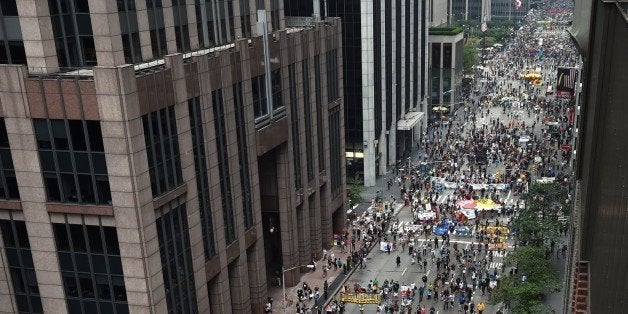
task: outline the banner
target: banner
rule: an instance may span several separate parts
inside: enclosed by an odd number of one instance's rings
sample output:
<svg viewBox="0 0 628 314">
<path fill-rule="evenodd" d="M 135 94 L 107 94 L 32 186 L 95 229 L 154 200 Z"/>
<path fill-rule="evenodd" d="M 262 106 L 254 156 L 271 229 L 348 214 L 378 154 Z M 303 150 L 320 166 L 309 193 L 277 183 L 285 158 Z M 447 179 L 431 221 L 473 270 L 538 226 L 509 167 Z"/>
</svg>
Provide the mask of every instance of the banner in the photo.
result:
<svg viewBox="0 0 628 314">
<path fill-rule="evenodd" d="M 482 188 L 487 189 L 491 188 L 495 188 L 498 190 L 504 190 L 508 188 L 508 184 L 502 183 L 498 183 L 494 184 L 470 184 L 471 187 L 475 190 L 481 190 Z M 456 189 L 458 186 L 458 184 L 454 182 L 445 181 L 445 178 L 439 177 L 431 177 L 432 184 L 437 183 L 438 183 L 442 184 L 445 188 L 450 189 Z"/>
<path fill-rule="evenodd" d="M 573 99 L 575 87 L 577 83 L 578 79 L 578 69 L 574 68 L 557 67 L 557 80 L 555 98 Z"/>
</svg>

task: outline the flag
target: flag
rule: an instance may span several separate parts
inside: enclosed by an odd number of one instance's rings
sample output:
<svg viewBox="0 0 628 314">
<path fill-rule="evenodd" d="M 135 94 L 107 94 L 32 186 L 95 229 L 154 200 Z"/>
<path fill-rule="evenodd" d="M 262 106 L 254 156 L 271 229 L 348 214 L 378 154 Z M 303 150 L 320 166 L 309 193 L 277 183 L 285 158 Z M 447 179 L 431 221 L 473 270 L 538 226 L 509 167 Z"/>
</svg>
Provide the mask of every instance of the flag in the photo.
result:
<svg viewBox="0 0 628 314">
<path fill-rule="evenodd" d="M 557 75 L 556 98 L 572 98 L 574 94 L 575 86 L 577 81 L 578 71 L 576 68 L 565 68 L 559 67 L 557 70 Z"/>
<path fill-rule="evenodd" d="M 519 0 L 515 0 L 515 8 L 518 9 L 522 6 L 522 2 Z"/>
<path fill-rule="evenodd" d="M 481 30 L 482 32 L 486 32 L 488 28 L 486 22 L 483 22 L 481 26 Z"/>
</svg>

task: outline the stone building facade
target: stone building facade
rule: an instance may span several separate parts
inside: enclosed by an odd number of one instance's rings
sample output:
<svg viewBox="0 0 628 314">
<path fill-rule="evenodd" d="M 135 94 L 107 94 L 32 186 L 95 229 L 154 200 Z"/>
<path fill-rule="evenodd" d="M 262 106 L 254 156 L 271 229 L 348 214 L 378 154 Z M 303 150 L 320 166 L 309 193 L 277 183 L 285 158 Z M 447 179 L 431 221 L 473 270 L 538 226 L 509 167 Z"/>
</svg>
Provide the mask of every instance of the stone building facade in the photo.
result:
<svg viewBox="0 0 628 314">
<path fill-rule="evenodd" d="M 270 280 L 278 269 L 307 264 L 331 244 L 332 234 L 344 230 L 345 181 L 343 115 L 340 20 L 331 18 L 298 29 L 285 24 L 282 1 L 116 0 L 13 0 L 0 3 L 0 22 L 20 26 L 19 35 L 3 41 L 8 61 L 0 66 L 0 255 L 0 313 L 31 312 L 68 313 L 231 313 L 262 312 Z M 286 273 L 286 285 L 297 284 L 301 268 Z M 258 9 L 263 11 L 268 40 L 263 40 L 264 27 L 257 24 Z"/>
</svg>

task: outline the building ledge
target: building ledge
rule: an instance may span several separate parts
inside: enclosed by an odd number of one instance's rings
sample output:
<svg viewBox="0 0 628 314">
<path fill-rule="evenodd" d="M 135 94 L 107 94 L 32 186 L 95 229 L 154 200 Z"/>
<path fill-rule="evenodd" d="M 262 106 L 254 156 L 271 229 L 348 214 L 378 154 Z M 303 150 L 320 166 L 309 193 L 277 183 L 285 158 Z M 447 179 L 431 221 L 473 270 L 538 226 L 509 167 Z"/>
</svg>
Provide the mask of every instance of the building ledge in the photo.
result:
<svg viewBox="0 0 628 314">
<path fill-rule="evenodd" d="M 176 199 L 187 192 L 187 185 L 184 183 L 179 186 L 154 198 L 153 201 L 153 205 L 155 209 L 159 208 L 165 205 L 171 201 Z"/>
<path fill-rule="evenodd" d="M 92 205 L 78 204 L 56 203 L 46 203 L 46 209 L 48 212 L 55 213 L 83 214 L 90 215 L 110 216 L 114 216 L 113 207 L 106 205 Z"/>
<path fill-rule="evenodd" d="M 450 36 L 454 36 L 460 33 L 462 33 L 462 28 L 458 27 L 430 27 L 429 30 L 429 34 L 430 36 L 439 35 Z"/>
<path fill-rule="evenodd" d="M 22 210 L 21 201 L 19 200 L 9 200 L 4 199 L 0 200 L 0 209 L 17 210 Z"/>
</svg>

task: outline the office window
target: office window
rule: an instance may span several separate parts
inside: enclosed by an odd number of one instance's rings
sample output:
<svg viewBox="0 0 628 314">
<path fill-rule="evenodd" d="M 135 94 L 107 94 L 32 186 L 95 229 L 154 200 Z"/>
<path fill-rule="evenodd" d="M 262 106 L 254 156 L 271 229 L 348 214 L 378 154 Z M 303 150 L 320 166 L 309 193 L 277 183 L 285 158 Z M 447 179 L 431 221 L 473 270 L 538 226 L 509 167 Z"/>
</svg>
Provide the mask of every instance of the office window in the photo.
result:
<svg viewBox="0 0 628 314">
<path fill-rule="evenodd" d="M 443 68 L 452 68 L 452 44 L 450 43 L 443 43 Z"/>
<path fill-rule="evenodd" d="M 271 23 L 272 31 L 278 31 L 280 28 L 280 23 L 279 4 L 279 0 L 270 0 L 270 4 L 271 8 L 270 7 L 271 19 Z"/>
<path fill-rule="evenodd" d="M 385 1 L 384 9 L 385 11 L 384 32 L 385 36 L 385 46 L 384 50 L 385 56 L 385 80 L 386 84 L 385 88 L 386 110 L 386 129 L 391 130 L 393 118 L 393 103 L 394 105 L 393 96 L 393 68 L 394 62 L 392 38 L 393 34 L 393 28 L 392 1 Z M 393 150 L 387 149 L 389 161 Z"/>
<path fill-rule="evenodd" d="M 6 255 L 5 267 L 7 267 L 10 275 L 17 307 L 18 313 L 43 313 L 42 305 L 39 293 L 37 280 L 27 232 L 25 222 L 14 220 L 11 215 L 9 220 L 0 220 L 0 230 L 4 243 L 4 248 Z"/>
<path fill-rule="evenodd" d="M 111 205 L 111 197 L 100 124 L 98 121 L 46 119 L 33 119 L 41 166 L 47 193 L 47 201 L 54 202 L 89 204 L 106 204 Z"/>
<path fill-rule="evenodd" d="M 197 12 L 197 22 L 199 41 L 203 47 L 212 47 L 229 43 L 234 41 L 235 37 L 234 24 L 233 0 L 195 0 L 195 5 Z"/>
<path fill-rule="evenodd" d="M 382 52 L 383 46 L 381 32 L 382 24 L 381 1 L 373 1 L 373 40 L 374 44 L 373 48 L 374 64 L 374 88 L 373 92 L 374 100 L 374 106 L 375 110 L 373 111 L 375 128 L 375 136 L 376 138 L 380 136 L 382 132 L 383 120 L 382 92 L 383 87 L 382 80 Z M 347 143 L 356 143 L 360 146 L 361 141 L 356 141 L 353 139 L 347 139 Z M 352 126 L 347 121 L 345 127 L 348 128 Z M 343 87 L 346 89 L 348 84 L 346 82 Z M 349 120 L 348 113 L 344 120 Z M 350 98 L 345 96 L 345 100 Z M 345 83 L 347 80 L 345 77 Z"/>
<path fill-rule="evenodd" d="M 247 230 L 254 226 L 253 204 L 250 177 L 247 136 L 247 124 L 245 112 L 245 103 L 243 97 L 242 83 L 238 82 L 233 87 L 233 91 L 235 106 L 235 115 L 238 149 L 238 154 L 240 166 L 240 179 L 242 194 L 243 209 L 245 229 Z"/>
<path fill-rule="evenodd" d="M 116 228 L 99 225 L 71 224 L 66 223 L 52 223 L 58 255 L 62 279 L 69 313 L 129 313 L 126 291 Z"/>
<path fill-rule="evenodd" d="M 400 119 L 402 115 L 401 108 L 401 102 L 402 97 L 401 89 L 402 85 L 405 85 L 405 82 L 402 82 L 402 64 L 402 22 L 401 24 L 402 17 L 402 13 L 401 0 L 395 0 L 395 44 L 395 83 L 395 111 L 396 115 L 394 118 L 396 121 Z M 404 66 L 408 66 L 406 63 Z"/>
<path fill-rule="evenodd" d="M 202 113 L 199 96 L 188 100 L 189 115 L 190 121 L 192 141 L 192 145 L 194 156 L 194 163 L 195 167 L 198 196 L 199 209 L 203 234 L 203 240 L 205 256 L 206 260 L 212 257 L 216 254 L 213 226 L 213 220 L 211 208 L 211 203 L 209 178 L 209 174 L 207 168 L 207 164 L 205 146 L 205 139 L 203 127 Z"/>
<path fill-rule="evenodd" d="M 338 69 L 337 53 L 337 49 L 333 49 L 326 53 L 327 69 L 328 96 L 328 102 L 333 102 L 339 98 Z"/>
<path fill-rule="evenodd" d="M 419 101 L 419 93 L 420 85 L 423 81 L 423 79 L 419 79 L 419 72 L 418 72 L 420 60 L 419 57 L 420 53 L 419 48 L 420 46 L 423 51 L 423 44 L 419 45 L 420 41 L 419 33 L 423 28 L 419 23 L 419 1 L 414 1 L 412 5 L 413 7 L 414 20 L 413 31 L 414 29 L 413 44 L 413 53 L 412 68 L 414 80 L 413 83 L 413 103 L 420 108 Z"/>
<path fill-rule="evenodd" d="M 342 160 L 344 152 L 341 151 L 341 133 L 342 131 L 340 123 L 340 108 L 337 106 L 329 112 L 329 135 L 330 157 L 330 177 L 332 196 L 335 197 L 341 193 L 342 177 L 341 171 L 342 167 Z"/>
<path fill-rule="evenodd" d="M 251 15 L 249 3 L 249 0 L 239 0 L 240 6 L 240 20 L 242 33 L 242 37 L 245 38 L 251 37 Z"/>
<path fill-rule="evenodd" d="M 11 154 L 4 118 L 0 117 L 0 198 L 7 199 L 19 199 L 20 197 Z"/>
<path fill-rule="evenodd" d="M 273 113 L 276 117 L 278 115 L 280 116 L 285 114 L 285 107 L 283 102 L 282 93 L 282 84 L 281 69 L 277 69 L 272 71 L 271 76 L 272 103 L 273 103 Z"/>
<path fill-rule="evenodd" d="M 19 23 L 16 0 L 4 0 L 0 2 L 0 46 L 0 64 L 26 64 L 26 59 L 20 24 Z"/>
<path fill-rule="evenodd" d="M 314 180 L 313 158 L 312 137 L 312 124 L 310 96 L 309 75 L 309 63 L 307 59 L 305 59 L 301 62 L 302 72 L 303 101 L 304 105 L 305 131 L 306 143 L 306 152 L 307 166 L 306 164 L 308 181 Z"/>
<path fill-rule="evenodd" d="M 432 60 L 431 64 L 432 68 L 441 68 L 441 44 L 439 43 L 433 43 L 431 44 L 432 54 Z"/>
<path fill-rule="evenodd" d="M 183 182 L 182 179 L 180 156 L 178 142 L 176 120 L 174 106 L 169 106 L 142 116 L 143 125 L 151 184 L 151 187 L 153 196 L 158 196 L 178 186 Z"/>
<path fill-rule="evenodd" d="M 262 75 L 251 78 L 252 91 L 252 95 L 254 111 L 255 118 L 256 120 L 261 118 L 268 117 L 269 113 L 266 96 L 265 75 Z"/>
<path fill-rule="evenodd" d="M 202 48 L 206 48 L 210 47 L 208 34 L 207 33 L 207 25 L 206 6 L 209 0 L 194 0 L 194 4 L 196 21 L 197 30 L 199 45 Z"/>
<path fill-rule="evenodd" d="M 297 90 L 295 63 L 288 65 L 289 79 L 290 107 L 291 117 L 292 137 L 294 172 L 294 178 L 295 188 L 298 192 L 303 186 L 302 184 L 301 169 L 300 137 L 299 130 L 299 122 L 298 107 Z"/>
<path fill-rule="evenodd" d="M 117 3 L 119 20 L 121 31 L 123 50 L 125 58 L 125 62 L 131 64 L 141 62 L 142 60 L 141 50 L 138 25 L 136 8 L 134 0 L 118 0 Z"/>
<path fill-rule="evenodd" d="M 152 53 L 154 58 L 158 58 L 162 57 L 168 53 L 166 38 L 162 1 L 160 0 L 146 0 L 147 11 L 148 15 L 151 44 Z"/>
<path fill-rule="evenodd" d="M 93 66 L 97 65 L 97 61 L 88 2 L 88 0 L 48 0 L 53 33 L 54 38 L 57 51 L 58 62 L 60 67 L 78 67 Z"/>
<path fill-rule="evenodd" d="M 156 220 L 156 224 L 162 270 L 168 313 L 180 313 L 185 314 L 198 312 L 194 279 L 194 272 L 192 262 L 187 215 L 186 204 L 180 200 L 175 200 L 155 212 L 160 216 Z"/>
<path fill-rule="evenodd" d="M 236 233 L 234 212 L 232 192 L 230 178 L 229 157 L 226 121 L 227 119 L 224 108 L 222 89 L 212 91 L 213 110 L 218 160 L 218 168 L 220 176 L 220 184 L 222 205 L 226 245 L 231 244 L 237 237 Z"/>
<path fill-rule="evenodd" d="M 320 55 L 316 55 L 314 58 L 315 74 L 315 100 L 317 120 L 317 137 L 318 143 L 319 167 L 319 172 L 325 169 L 325 160 L 323 152 L 324 152 L 324 138 L 325 130 L 323 126 L 323 109 L 321 73 L 320 59 Z"/>
<path fill-rule="evenodd" d="M 178 52 L 184 52 L 190 50 L 190 44 L 188 23 L 187 16 L 186 0 L 172 0 L 172 5 L 174 20 L 175 38 Z"/>
<path fill-rule="evenodd" d="M 405 88 L 404 98 L 405 112 L 401 112 L 402 118 L 405 113 L 409 112 L 412 106 L 411 95 L 411 90 L 412 88 L 410 84 L 411 76 L 410 72 L 411 68 L 410 64 L 412 64 L 411 57 L 411 48 L 412 46 L 410 42 L 411 34 L 411 17 L 410 8 L 411 10 L 410 0 L 405 0 L 405 37 L 405 63 L 403 67 L 405 71 L 405 80 L 404 84 Z"/>
</svg>

